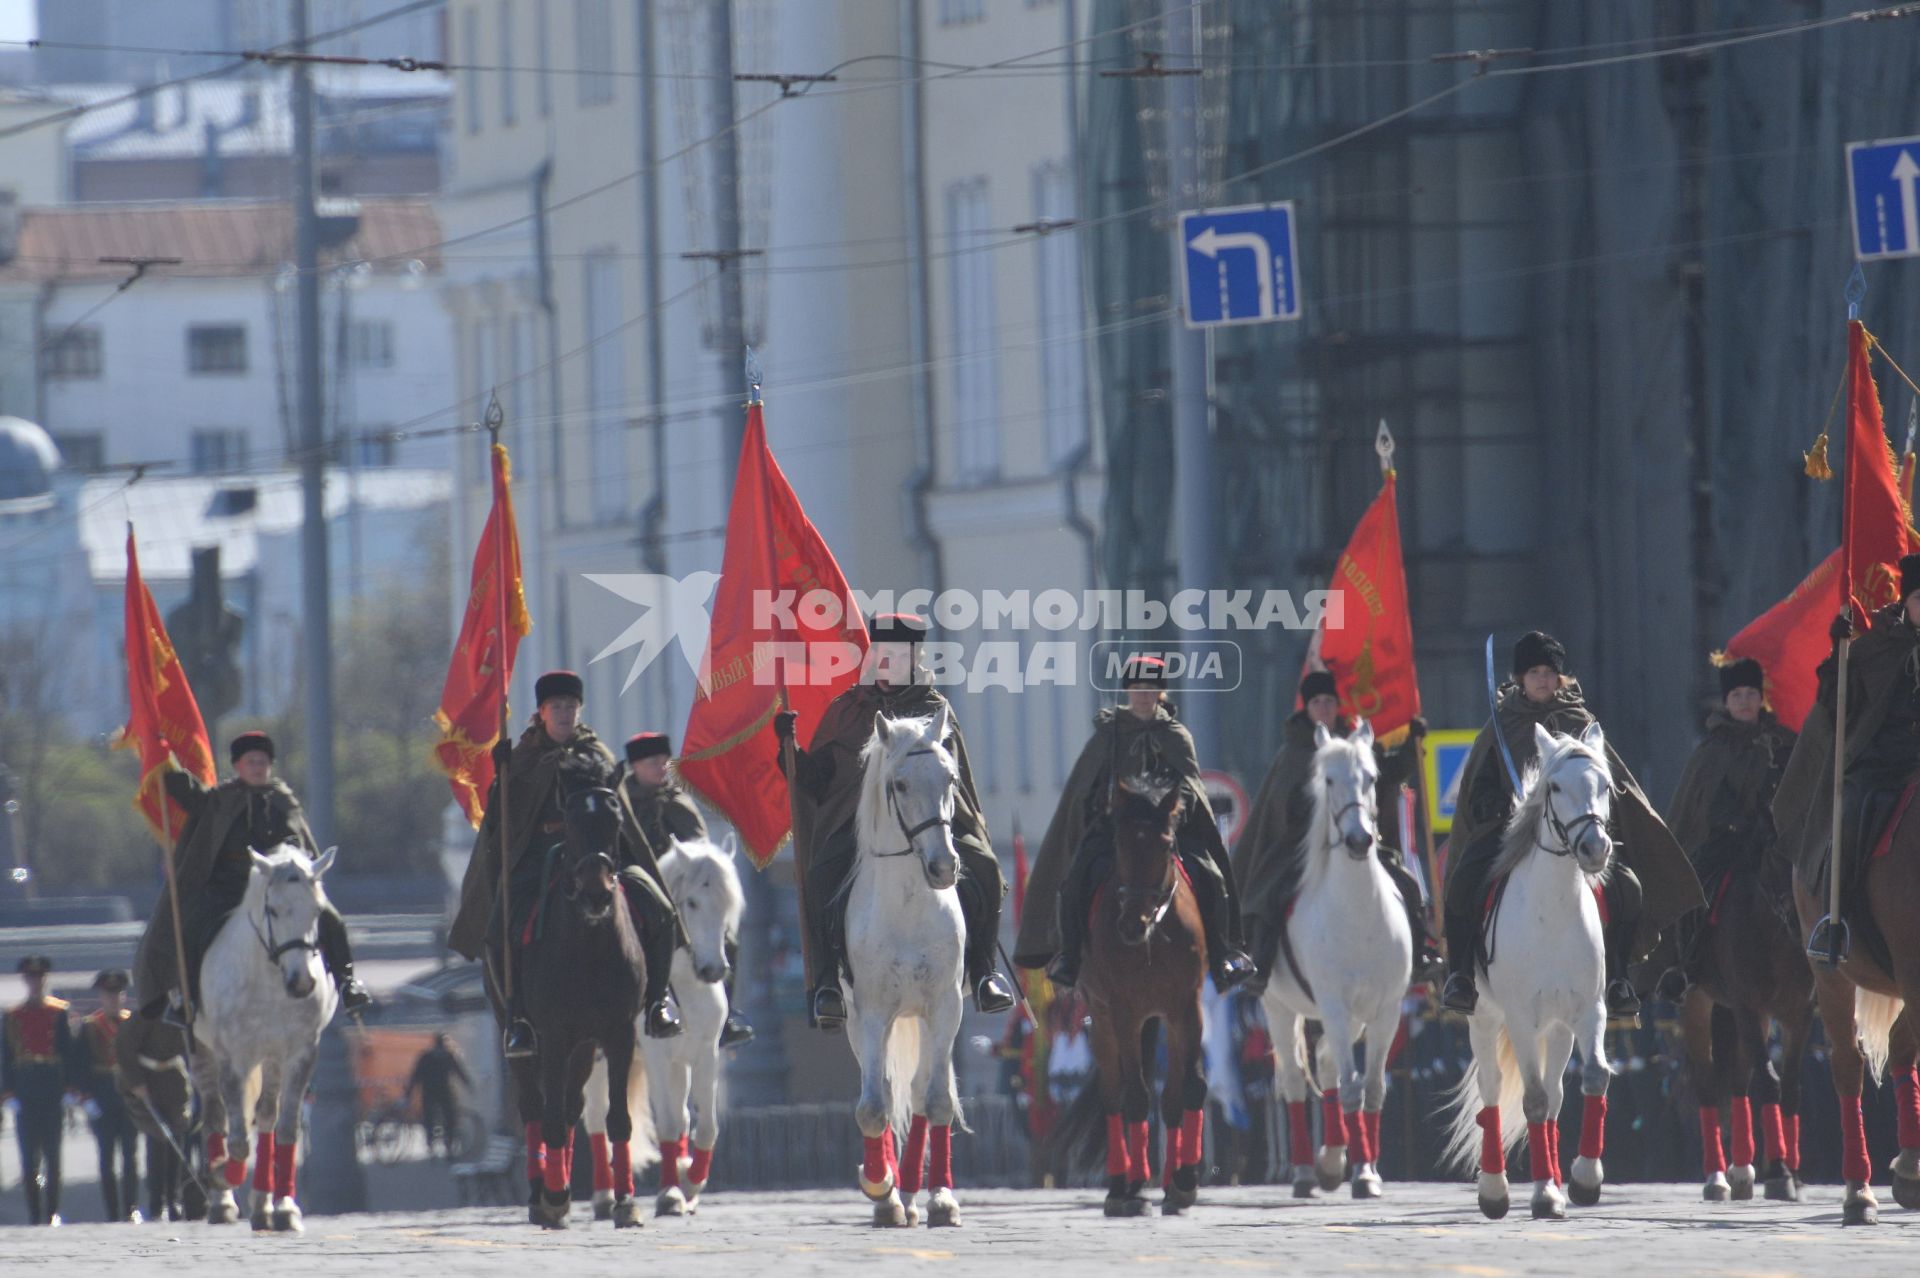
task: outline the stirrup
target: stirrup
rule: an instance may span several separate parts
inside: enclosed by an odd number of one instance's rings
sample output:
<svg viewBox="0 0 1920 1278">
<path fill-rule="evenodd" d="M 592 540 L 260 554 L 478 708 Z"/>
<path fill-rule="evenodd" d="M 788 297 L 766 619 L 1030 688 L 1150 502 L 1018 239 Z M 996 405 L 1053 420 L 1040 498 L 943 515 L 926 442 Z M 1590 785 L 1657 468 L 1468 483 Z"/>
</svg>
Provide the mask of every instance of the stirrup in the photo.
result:
<svg viewBox="0 0 1920 1278">
<path fill-rule="evenodd" d="M 1829 968 L 1837 967 L 1850 956 L 1850 932 L 1845 919 L 1836 919 L 1830 915 L 1824 915 L 1814 926 L 1807 944 L 1807 954 L 1813 960 Z"/>
<path fill-rule="evenodd" d="M 755 1038 L 755 1030 L 747 1021 L 736 1012 L 729 1011 L 718 1044 L 722 1049 L 746 1045 Z"/>
<path fill-rule="evenodd" d="M 813 994 L 810 1010 L 814 1026 L 822 1031 L 833 1032 L 844 1029 L 847 1013 L 844 998 L 840 990 L 834 986 L 822 985 Z"/>
<path fill-rule="evenodd" d="M 658 1039 L 667 1039 L 680 1036 L 684 1031 L 684 1025 L 678 1013 L 664 996 L 650 1004 L 646 1010 L 645 1032 L 648 1037 Z"/>
<path fill-rule="evenodd" d="M 1477 1006 L 1478 996 L 1477 988 L 1471 977 L 1461 971 L 1448 976 L 1441 994 L 1441 1003 L 1444 1009 L 1471 1016 Z"/>
<path fill-rule="evenodd" d="M 1072 989 L 1077 983 L 1079 978 L 1078 961 L 1069 957 L 1067 951 L 1062 948 L 1047 964 L 1045 972 L 1051 984 L 1059 990 Z"/>
<path fill-rule="evenodd" d="M 1604 995 L 1608 1015 L 1614 1017 L 1637 1017 L 1641 1009 L 1641 1002 L 1631 983 L 1625 977 L 1616 977 L 1608 982 Z"/>
<path fill-rule="evenodd" d="M 1252 960 L 1243 951 L 1229 950 L 1213 966 L 1212 975 L 1215 986 L 1220 992 L 1224 993 L 1241 985 L 1255 974 L 1256 968 Z"/>
<path fill-rule="evenodd" d="M 537 1051 L 537 1037 L 530 1024 L 523 1019 L 516 1017 L 503 1033 L 502 1046 L 503 1055 L 508 1059 L 524 1059 L 534 1056 Z"/>
<path fill-rule="evenodd" d="M 996 971 L 990 971 L 975 984 L 974 999 L 977 1009 L 984 1014 L 998 1014 L 1011 1010 L 1015 1003 L 1013 992 L 1005 977 Z"/>
</svg>

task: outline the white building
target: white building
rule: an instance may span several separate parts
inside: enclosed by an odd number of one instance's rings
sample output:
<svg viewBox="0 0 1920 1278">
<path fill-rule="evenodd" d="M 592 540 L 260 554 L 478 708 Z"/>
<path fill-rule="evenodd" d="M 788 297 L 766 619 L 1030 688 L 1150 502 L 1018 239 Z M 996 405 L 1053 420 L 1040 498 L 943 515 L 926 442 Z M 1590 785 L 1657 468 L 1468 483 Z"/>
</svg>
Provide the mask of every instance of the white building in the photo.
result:
<svg viewBox="0 0 1920 1278">
<path fill-rule="evenodd" d="M 296 456 L 293 225 L 287 204 L 226 202 L 29 208 L 0 221 L 0 396 L 0 409 L 38 422 L 53 435 L 69 466 L 82 470 L 144 462 L 164 463 L 171 473 L 211 474 L 285 465 Z M 433 286 L 440 229 L 429 205 L 415 200 L 371 200 L 347 206 L 323 221 L 336 243 L 323 258 L 324 421 L 342 464 L 440 466 L 448 454 L 446 440 L 393 441 L 384 432 L 454 398 L 449 327 Z M 151 268 L 129 285 L 138 259 L 179 258 Z"/>
</svg>

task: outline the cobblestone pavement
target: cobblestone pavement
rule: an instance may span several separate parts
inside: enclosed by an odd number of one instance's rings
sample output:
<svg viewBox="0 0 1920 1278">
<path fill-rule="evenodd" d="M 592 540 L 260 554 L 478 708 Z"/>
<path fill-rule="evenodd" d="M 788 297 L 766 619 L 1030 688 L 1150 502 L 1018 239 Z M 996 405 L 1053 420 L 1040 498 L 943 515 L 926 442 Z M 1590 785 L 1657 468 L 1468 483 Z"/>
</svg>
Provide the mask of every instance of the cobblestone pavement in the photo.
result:
<svg viewBox="0 0 1920 1278">
<path fill-rule="evenodd" d="M 1381 1201 L 1356 1203 L 1342 1195 L 1298 1203 L 1273 1186 L 1210 1191 L 1188 1217 L 1111 1222 L 1100 1214 L 1098 1191 L 978 1191 L 964 1195 L 962 1229 L 875 1230 L 857 1193 L 716 1193 L 691 1220 L 649 1220 L 640 1230 L 615 1231 L 577 1204 L 569 1232 L 544 1233 L 525 1223 L 524 1209 L 466 1209 L 434 1213 L 311 1218 L 304 1236 L 252 1235 L 245 1227 L 68 1225 L 57 1230 L 0 1230 L 0 1266 L 12 1274 L 112 1273 L 118 1277 L 226 1263 L 252 1267 L 271 1254 L 274 1274 L 523 1274 L 562 1255 L 565 1274 L 782 1275 L 911 1272 L 1017 1278 L 1177 1267 L 1184 1272 L 1301 1270 L 1317 1274 L 1459 1274 L 1482 1278 L 1529 1274 L 1819 1274 L 1826 1278 L 1920 1272 L 1920 1213 L 1902 1212 L 1884 1191 L 1881 1226 L 1841 1230 L 1837 1188 L 1813 1186 L 1802 1204 L 1702 1204 L 1695 1185 L 1610 1186 L 1602 1204 L 1557 1223 L 1527 1220 L 1525 1200 L 1501 1223 L 1481 1220 L 1469 1185 L 1402 1184 Z"/>
</svg>

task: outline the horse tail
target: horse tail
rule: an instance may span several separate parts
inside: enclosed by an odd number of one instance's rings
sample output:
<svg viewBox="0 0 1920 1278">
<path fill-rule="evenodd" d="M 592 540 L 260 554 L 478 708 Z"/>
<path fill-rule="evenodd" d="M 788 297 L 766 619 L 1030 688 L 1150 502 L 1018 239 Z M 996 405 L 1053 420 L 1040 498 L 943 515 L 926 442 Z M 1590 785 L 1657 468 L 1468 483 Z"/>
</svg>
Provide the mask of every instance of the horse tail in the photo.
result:
<svg viewBox="0 0 1920 1278">
<path fill-rule="evenodd" d="M 1856 986 L 1855 997 L 1855 1014 L 1860 1047 L 1875 1083 L 1883 1082 L 1890 1055 L 1890 1037 L 1893 1026 L 1900 1018 L 1905 1004 L 1900 998 L 1879 994 Z"/>
<path fill-rule="evenodd" d="M 1477 1170 L 1481 1145 L 1479 1075 L 1480 1064 L 1477 1060 L 1470 1063 L 1459 1083 L 1446 1093 L 1442 1110 L 1448 1125 L 1440 1165 L 1464 1171 Z M 1498 1097 L 1503 1144 L 1509 1151 L 1517 1149 L 1528 1131 L 1523 1107 L 1524 1085 L 1507 1028 L 1503 1024 L 1498 1032 L 1498 1064 L 1502 1075 Z"/>
<path fill-rule="evenodd" d="M 590 1135 L 602 1135 L 606 1133 L 609 1108 L 609 1071 L 604 1057 L 596 1050 L 592 1068 L 584 1087 L 584 1102 L 581 1124 Z"/>
<path fill-rule="evenodd" d="M 1062 1151 L 1066 1165 L 1074 1171 L 1089 1172 L 1105 1166 L 1107 1130 L 1106 1113 L 1097 1067 L 1090 1071 L 1076 1096 L 1059 1114 L 1047 1138 L 1052 1148 Z"/>
<path fill-rule="evenodd" d="M 632 1166 L 637 1170 L 650 1166 L 659 1161 L 658 1137 L 650 1102 L 649 1085 L 644 1052 L 636 1050 L 633 1055 L 628 1080 L 628 1105 L 632 1126 Z"/>
<path fill-rule="evenodd" d="M 919 1065 L 923 1027 L 919 1017 L 903 1015 L 895 1019 L 888 1035 L 884 1071 L 891 1100 L 889 1124 L 903 1140 L 911 1122 L 913 1099 L 911 1083 Z"/>
</svg>

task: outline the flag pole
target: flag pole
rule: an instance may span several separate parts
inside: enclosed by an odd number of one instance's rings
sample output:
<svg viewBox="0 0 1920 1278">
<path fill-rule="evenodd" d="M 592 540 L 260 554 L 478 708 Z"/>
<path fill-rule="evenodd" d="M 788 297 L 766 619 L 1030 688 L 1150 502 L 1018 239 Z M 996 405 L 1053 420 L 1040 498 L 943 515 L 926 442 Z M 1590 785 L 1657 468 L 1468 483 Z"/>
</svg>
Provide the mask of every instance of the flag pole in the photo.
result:
<svg viewBox="0 0 1920 1278">
<path fill-rule="evenodd" d="M 510 906 L 509 784 L 507 775 L 495 774 L 498 816 L 496 824 L 500 865 L 499 896 L 502 924 L 501 979 L 504 1002 L 510 1007 L 513 998 L 512 917 Z M 500 742 L 508 742 L 511 732 L 506 655 L 510 620 L 505 573 L 507 562 L 506 521 L 500 517 L 497 499 L 490 499 L 496 543 L 495 593 L 497 600 L 497 629 L 496 665 L 500 694 Z M 505 416 L 496 391 L 491 394 L 484 421 L 489 436 L 488 467 L 490 493 L 498 464 L 496 453 Z"/>
<path fill-rule="evenodd" d="M 1427 894 L 1426 908 L 1430 929 L 1437 936 L 1445 930 L 1439 926 L 1439 879 L 1427 789 L 1427 759 L 1424 734 L 1413 734 L 1413 742 L 1418 783 L 1417 789 L 1420 801 L 1416 819 L 1422 838 Z M 1394 481 L 1396 472 L 1393 461 L 1396 446 L 1386 421 L 1382 417 L 1376 434 L 1375 449 L 1379 457 L 1384 486 Z M 1395 497 L 1397 523 L 1397 487 Z"/>
<path fill-rule="evenodd" d="M 182 918 L 175 865 L 175 842 L 171 816 L 171 802 L 167 794 L 163 772 L 158 795 L 164 835 L 162 849 L 179 989 L 187 1032 L 184 1036 L 190 1057 L 194 1011 L 182 926 Z M 137 569 L 134 526 L 129 519 L 127 526 L 129 557 L 129 591 L 133 588 L 132 575 Z M 143 649 L 151 660 L 151 646 L 149 642 Z M 171 744 L 162 740 L 167 745 L 169 760 L 173 758 Z M 150 994 L 144 991 L 141 996 L 150 999 Z M 149 594 L 145 602 L 152 601 Z"/>
</svg>

